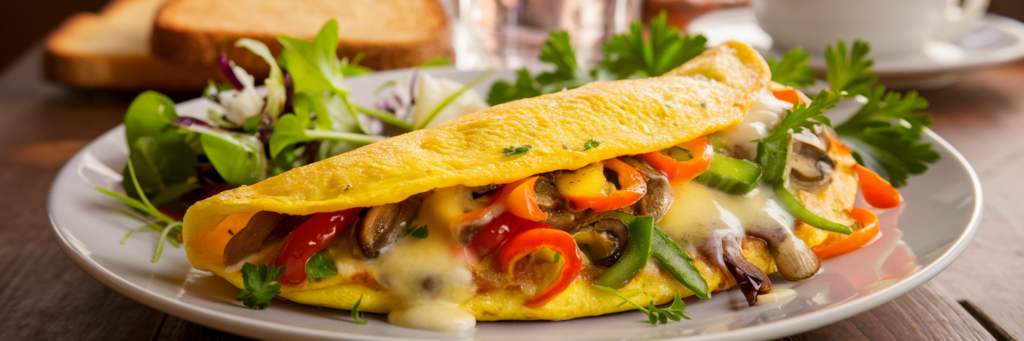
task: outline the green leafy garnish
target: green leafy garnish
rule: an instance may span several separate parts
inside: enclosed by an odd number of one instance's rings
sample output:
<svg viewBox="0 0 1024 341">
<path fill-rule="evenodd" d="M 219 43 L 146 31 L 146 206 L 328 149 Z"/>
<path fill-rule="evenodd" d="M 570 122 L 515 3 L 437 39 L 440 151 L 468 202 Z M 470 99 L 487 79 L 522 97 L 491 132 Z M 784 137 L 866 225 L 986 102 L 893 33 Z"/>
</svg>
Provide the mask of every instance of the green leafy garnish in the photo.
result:
<svg viewBox="0 0 1024 341">
<path fill-rule="evenodd" d="M 136 190 L 140 200 L 135 199 L 97 186 L 96 190 L 115 198 L 144 213 L 149 217 L 157 219 L 141 227 L 129 231 L 121 240 L 121 244 L 125 244 L 129 237 L 136 232 L 144 230 L 149 230 L 161 233 L 157 241 L 157 246 L 153 256 L 150 262 L 157 262 L 161 256 L 165 240 L 169 242 L 175 247 L 180 247 L 176 237 L 181 236 L 183 226 L 181 222 L 171 218 L 159 211 L 148 199 L 146 195 L 142 191 L 137 179 L 134 168 L 130 162 L 127 165 L 128 180 L 130 180 Z"/>
<path fill-rule="evenodd" d="M 272 123 L 282 112 L 284 108 L 287 96 L 282 71 L 269 50 L 265 44 L 257 40 L 246 38 L 242 38 L 235 43 L 235 47 L 246 48 L 263 59 L 270 67 L 270 72 L 269 76 L 264 83 L 267 89 L 266 103 L 262 112 L 262 116 L 269 118 L 268 123 Z"/>
<path fill-rule="evenodd" d="M 845 42 L 839 40 L 835 46 L 829 45 L 826 49 L 825 55 L 827 66 L 827 77 L 831 90 L 835 92 L 845 92 L 847 97 L 868 93 L 870 86 L 877 82 L 878 76 L 872 69 L 874 61 L 865 57 L 870 51 L 870 46 L 864 41 L 856 40 L 848 54 Z"/>
<path fill-rule="evenodd" d="M 594 287 L 603 291 L 611 293 L 640 310 L 648 315 L 648 319 L 647 323 L 654 325 L 661 324 L 667 324 L 669 320 L 677 322 L 682 319 L 691 320 L 685 313 L 685 304 L 681 299 L 680 294 L 676 293 L 672 304 L 666 308 L 658 308 L 652 299 L 646 308 L 641 306 L 637 303 L 621 294 L 617 291 L 611 288 L 599 285 L 594 285 Z"/>
<path fill-rule="evenodd" d="M 429 231 L 428 226 L 424 225 L 419 227 L 414 227 L 410 230 L 410 234 L 415 237 L 418 238 L 423 239 L 428 237 Z"/>
<path fill-rule="evenodd" d="M 927 163 L 933 163 L 939 159 L 939 155 L 930 144 L 919 142 L 924 129 L 933 122 L 928 115 L 914 112 L 928 107 L 928 102 L 918 96 L 917 92 L 911 91 L 904 96 L 892 91 L 886 92 L 885 86 L 877 86 L 867 94 L 868 102 L 846 122 L 834 128 L 841 141 L 849 146 L 858 162 L 870 168 L 897 187 L 905 186 L 908 174 L 920 174 L 928 169 Z"/>
<path fill-rule="evenodd" d="M 175 189 L 182 193 L 198 187 L 198 180 L 196 171 L 197 159 L 196 151 L 190 146 L 184 135 L 171 125 L 171 121 L 178 118 L 173 101 L 168 97 L 153 91 L 146 91 L 135 98 L 129 107 L 124 119 L 126 139 L 129 151 L 128 165 L 134 166 L 135 176 L 130 176 L 128 166 L 124 170 L 124 180 L 122 184 L 129 196 L 140 198 L 139 192 L 153 198 L 156 206 L 175 201 L 177 197 L 161 194 Z M 137 181 L 138 185 L 131 181 L 134 177 Z M 158 196 L 162 200 L 155 200 Z"/>
<path fill-rule="evenodd" d="M 804 51 L 801 47 L 797 46 L 786 52 L 781 59 L 777 60 L 774 56 L 766 59 L 772 74 L 772 81 L 785 85 L 799 88 L 803 88 L 814 84 L 815 80 L 812 74 L 811 68 L 807 65 L 810 59 L 810 55 Z"/>
<path fill-rule="evenodd" d="M 799 104 L 789 111 L 776 127 L 771 135 L 757 140 L 758 146 L 756 161 L 764 170 L 764 181 L 770 183 L 781 182 L 785 173 L 788 156 L 788 141 L 790 132 L 796 133 L 802 128 L 810 128 L 818 124 L 823 124 L 831 126 L 831 121 L 826 117 L 822 115 L 824 111 L 833 107 L 842 98 L 844 94 L 831 91 L 823 90 L 808 104 Z"/>
<path fill-rule="evenodd" d="M 423 63 L 418 67 L 425 68 L 434 67 L 447 66 L 452 64 L 450 60 L 444 56 L 440 56 L 431 59 Z"/>
<path fill-rule="evenodd" d="M 305 270 L 308 282 L 319 282 L 324 278 L 332 277 L 338 275 L 338 270 L 334 261 L 327 257 L 324 251 L 322 250 L 312 256 L 305 264 Z"/>
<path fill-rule="evenodd" d="M 554 70 L 542 73 L 537 77 L 537 82 L 547 88 L 547 92 L 557 91 L 563 89 L 570 89 L 581 86 L 592 81 L 588 73 L 583 70 L 577 62 L 574 49 L 571 44 L 570 38 L 567 32 L 563 30 L 550 32 L 549 37 L 541 47 L 540 50 L 539 60 L 556 66 Z"/>
<path fill-rule="evenodd" d="M 535 83 L 529 72 L 525 68 L 517 71 L 517 78 L 515 84 L 511 84 L 505 81 L 499 81 L 493 84 L 488 94 L 487 102 L 492 106 L 508 102 L 525 98 L 529 98 L 538 96 L 542 94 L 541 90 Z"/>
<path fill-rule="evenodd" d="M 600 145 L 601 142 L 597 140 L 591 139 L 584 143 L 583 150 L 588 150 L 596 147 Z"/>
<path fill-rule="evenodd" d="M 286 266 L 274 267 L 268 267 L 265 263 L 258 267 L 248 262 L 243 265 L 242 270 L 243 283 L 245 289 L 236 296 L 236 301 L 241 301 L 247 307 L 259 310 L 265 310 L 268 306 L 271 299 L 280 293 L 281 285 L 276 280 L 285 272 Z"/>
<path fill-rule="evenodd" d="M 527 145 L 522 145 L 524 146 L 517 147 L 513 147 L 511 146 L 503 150 L 503 154 L 507 156 L 513 156 L 523 154 L 529 152 L 532 147 L 533 146 Z"/>
<path fill-rule="evenodd" d="M 601 69 L 614 75 L 616 79 L 624 79 L 633 76 L 637 76 L 641 78 L 659 76 L 679 66 L 700 54 L 705 50 L 706 38 L 701 35 L 691 36 L 682 34 L 674 27 L 667 25 L 667 15 L 664 11 L 650 21 L 649 30 L 649 40 L 644 39 L 643 27 L 640 21 L 633 22 L 630 27 L 630 32 L 613 36 L 604 46 L 605 59 L 600 62 Z"/>
<path fill-rule="evenodd" d="M 358 309 L 364 296 L 361 296 L 354 305 L 350 312 L 354 323 L 361 324 L 367 324 L 368 320 L 363 319 L 362 313 Z"/>
<path fill-rule="evenodd" d="M 193 124 L 186 126 L 179 126 L 189 131 L 199 133 L 203 152 L 226 183 L 233 186 L 250 185 L 265 179 L 268 167 L 263 145 L 255 135 L 245 134 L 210 128 L 205 126 Z"/>
</svg>

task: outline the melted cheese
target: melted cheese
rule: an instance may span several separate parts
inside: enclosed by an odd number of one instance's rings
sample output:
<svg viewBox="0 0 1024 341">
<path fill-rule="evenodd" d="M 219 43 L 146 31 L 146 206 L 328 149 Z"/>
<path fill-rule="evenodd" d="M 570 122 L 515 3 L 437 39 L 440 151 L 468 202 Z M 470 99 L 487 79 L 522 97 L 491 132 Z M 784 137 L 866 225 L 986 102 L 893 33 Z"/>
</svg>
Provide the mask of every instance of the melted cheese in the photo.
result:
<svg viewBox="0 0 1024 341">
<path fill-rule="evenodd" d="M 777 99 L 767 87 L 762 89 L 757 99 L 739 124 L 729 129 L 712 134 L 712 139 L 717 141 L 731 152 L 731 156 L 754 161 L 756 154 L 757 142 L 749 142 L 770 135 L 783 116 L 784 110 L 791 108 L 792 104 Z"/>
<path fill-rule="evenodd" d="M 475 317 L 458 305 L 476 294 L 476 286 L 462 248 L 457 246 L 447 230 L 449 225 L 441 223 L 444 219 L 435 206 L 445 204 L 448 200 L 434 200 L 427 198 L 412 226 L 428 225 L 429 230 L 427 238 L 402 237 L 372 262 L 375 275 L 382 285 L 394 292 L 401 300 L 401 304 L 389 313 L 388 321 L 393 324 L 411 328 L 452 332 L 469 330 L 475 326 Z M 450 191 L 436 191 L 432 196 L 451 195 Z"/>
</svg>

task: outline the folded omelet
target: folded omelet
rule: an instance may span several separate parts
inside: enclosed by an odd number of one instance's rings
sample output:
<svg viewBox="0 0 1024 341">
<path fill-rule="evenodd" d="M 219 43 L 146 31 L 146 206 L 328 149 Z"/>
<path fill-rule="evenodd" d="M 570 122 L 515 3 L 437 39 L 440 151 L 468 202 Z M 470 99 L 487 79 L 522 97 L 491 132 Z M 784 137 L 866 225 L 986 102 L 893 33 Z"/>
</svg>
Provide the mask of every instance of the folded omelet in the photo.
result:
<svg viewBox="0 0 1024 341">
<path fill-rule="evenodd" d="M 626 237 L 585 225 L 603 209 L 584 207 L 564 194 L 588 190 L 579 183 L 595 182 L 606 198 L 627 186 L 622 169 L 610 170 L 614 162 L 636 170 L 647 186 L 641 198 L 610 210 L 654 218 L 657 227 L 684 251 L 704 280 L 708 293 L 736 286 L 738 273 L 756 279 L 779 270 L 791 280 L 812 276 L 819 264 L 809 247 L 843 238 L 837 234 L 797 225 L 763 184 L 743 195 L 725 193 L 695 181 L 668 182 L 640 156 L 669 149 L 706 136 L 718 154 L 752 160 L 752 140 L 768 134 L 790 105 L 773 97 L 770 70 L 761 56 L 747 45 L 731 42 L 709 50 L 666 75 L 654 78 L 592 83 L 579 88 L 498 105 L 434 128 L 402 134 L 253 184 L 224 192 L 191 206 L 184 219 L 184 242 L 188 258 L 196 269 L 210 271 L 243 289 L 242 264 L 274 264 L 296 228 L 315 214 L 361 208 L 356 222 L 342 226 L 317 253 L 333 261 L 338 275 L 285 284 L 279 297 L 303 304 L 349 309 L 360 299 L 359 311 L 389 313 L 390 322 L 425 329 L 458 330 L 472 327 L 476 320 L 562 320 L 634 309 L 619 298 L 592 286 L 621 254 Z M 532 219 L 582 240 L 587 233 L 604 241 L 569 254 L 534 251 L 507 270 L 497 255 L 471 251 L 477 233 L 493 224 L 500 210 L 491 212 L 506 186 L 535 176 L 539 179 L 526 190 L 535 194 L 544 219 Z M 857 190 L 850 154 L 829 145 L 828 130 L 803 134 L 802 143 L 815 148 L 810 165 L 828 164 L 822 177 L 790 185 L 810 211 L 842 224 L 853 222 L 841 211 L 851 207 Z M 653 258 L 618 291 L 635 301 L 665 303 L 675 295 L 690 296 L 694 292 Z M 525 304 L 558 281 L 559 268 L 568 267 L 569 258 L 581 260 L 579 272 L 548 302 Z"/>
</svg>

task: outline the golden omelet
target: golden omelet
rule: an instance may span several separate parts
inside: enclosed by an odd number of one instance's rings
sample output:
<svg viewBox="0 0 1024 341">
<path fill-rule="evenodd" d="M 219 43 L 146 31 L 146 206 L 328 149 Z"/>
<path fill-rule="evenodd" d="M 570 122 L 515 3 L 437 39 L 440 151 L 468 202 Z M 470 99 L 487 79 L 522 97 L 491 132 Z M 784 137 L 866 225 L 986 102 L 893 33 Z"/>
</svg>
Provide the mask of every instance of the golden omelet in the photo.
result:
<svg viewBox="0 0 1024 341">
<path fill-rule="evenodd" d="M 470 328 L 479 320 L 562 320 L 635 309 L 616 296 L 593 286 L 607 282 L 634 301 L 664 303 L 675 296 L 704 295 L 738 285 L 738 281 L 754 288 L 747 296 L 771 289 L 766 275 L 779 271 L 789 280 L 811 277 L 820 265 L 809 247 L 841 240 L 843 235 L 798 225 L 766 185 L 743 180 L 749 174 L 757 145 L 749 141 L 768 135 L 792 104 L 775 98 L 772 91 L 787 90 L 770 82 L 770 71 L 761 56 L 747 45 L 731 42 L 709 50 L 666 75 L 654 78 L 593 83 L 579 88 L 499 105 L 434 128 L 397 136 L 209 198 L 190 207 L 184 219 L 184 245 L 194 268 L 210 271 L 243 289 L 243 264 L 286 265 L 280 297 L 300 303 L 350 310 L 361 299 L 359 310 L 387 314 L 390 322 L 410 327 L 453 331 Z M 792 134 L 793 165 L 787 187 L 813 212 L 841 224 L 854 222 L 841 211 L 852 207 L 857 188 L 851 156 L 832 143 L 827 129 Z M 314 258 L 338 273 L 321 276 L 309 271 Z M 646 246 L 655 257 L 635 258 Z M 654 228 L 640 226 L 652 220 Z"/>
</svg>

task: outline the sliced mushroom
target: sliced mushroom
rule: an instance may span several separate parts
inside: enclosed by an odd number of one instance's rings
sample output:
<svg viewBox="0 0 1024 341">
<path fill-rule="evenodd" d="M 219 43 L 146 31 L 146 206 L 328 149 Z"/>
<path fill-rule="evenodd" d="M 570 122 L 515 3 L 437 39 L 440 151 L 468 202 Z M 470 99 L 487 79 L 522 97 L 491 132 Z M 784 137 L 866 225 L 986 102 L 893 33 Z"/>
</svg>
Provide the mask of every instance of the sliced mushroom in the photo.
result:
<svg viewBox="0 0 1024 341">
<path fill-rule="evenodd" d="M 632 207 L 635 215 L 643 217 L 652 217 L 656 223 L 663 217 L 671 206 L 674 200 L 674 194 L 673 189 L 667 177 L 644 162 L 640 160 L 630 157 L 623 157 L 622 160 L 642 173 L 646 177 L 647 191 L 645 195 L 636 203 Z"/>
<path fill-rule="evenodd" d="M 401 202 L 376 206 L 369 208 L 357 223 L 354 233 L 355 240 L 364 257 L 372 259 L 377 257 L 383 249 L 390 245 L 409 228 L 409 224 L 414 217 L 423 200 L 423 195 L 416 195 Z"/>
<path fill-rule="evenodd" d="M 312 216 L 296 216 L 266 211 L 261 211 L 252 216 L 244 229 L 236 232 L 232 231 L 234 234 L 225 247 L 223 260 L 226 267 L 230 267 L 237 264 L 250 256 L 275 246 L 286 238 L 290 233 Z"/>
<path fill-rule="evenodd" d="M 775 261 L 780 274 L 785 278 L 792 281 L 806 279 L 816 274 L 820 267 L 820 260 L 807 245 L 779 223 L 768 226 L 755 226 L 750 229 L 749 233 L 766 241 L 770 251 Z"/>
<path fill-rule="evenodd" d="M 538 205 L 544 212 L 548 213 L 548 218 L 540 222 L 562 230 L 568 230 L 576 226 L 579 222 L 584 212 L 576 211 L 572 211 L 567 208 L 565 199 L 558 190 L 554 182 L 555 173 L 546 173 L 540 175 L 535 187 L 535 191 Z"/>
<path fill-rule="evenodd" d="M 811 192 L 818 192 L 832 183 L 832 173 L 835 168 L 835 163 L 825 149 L 824 144 L 818 136 L 807 133 L 797 133 L 792 135 L 788 162 L 790 182 L 795 188 Z"/>
<path fill-rule="evenodd" d="M 615 264 L 621 257 L 625 249 L 628 238 L 628 227 L 621 221 L 617 219 L 605 216 L 598 216 L 575 228 L 574 231 L 574 236 L 580 248 L 594 264 L 603 267 L 609 267 Z"/>
</svg>

